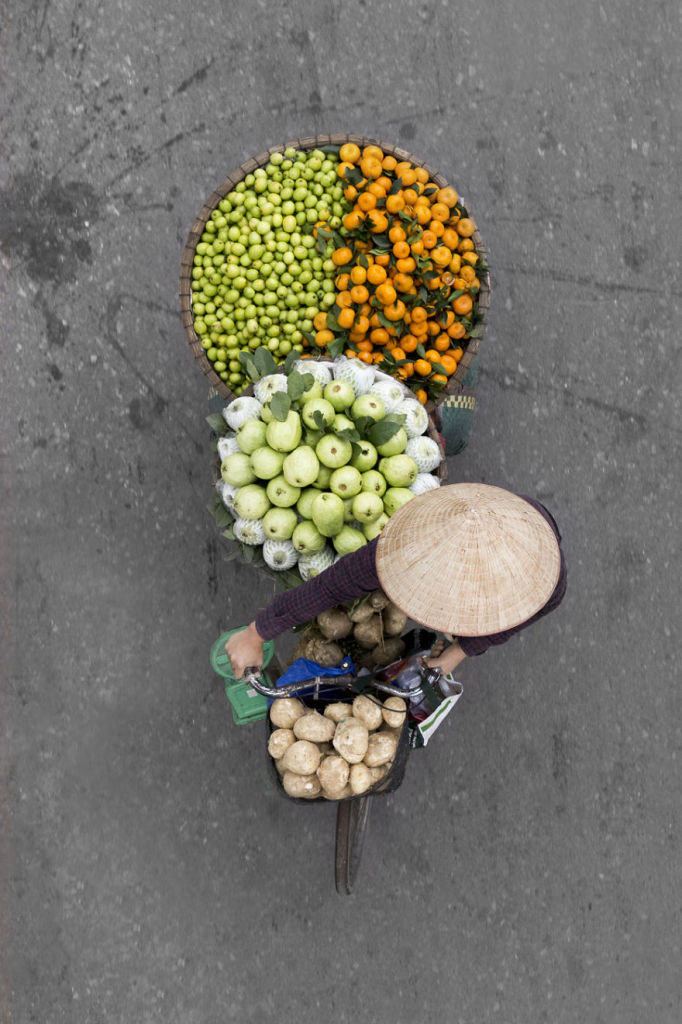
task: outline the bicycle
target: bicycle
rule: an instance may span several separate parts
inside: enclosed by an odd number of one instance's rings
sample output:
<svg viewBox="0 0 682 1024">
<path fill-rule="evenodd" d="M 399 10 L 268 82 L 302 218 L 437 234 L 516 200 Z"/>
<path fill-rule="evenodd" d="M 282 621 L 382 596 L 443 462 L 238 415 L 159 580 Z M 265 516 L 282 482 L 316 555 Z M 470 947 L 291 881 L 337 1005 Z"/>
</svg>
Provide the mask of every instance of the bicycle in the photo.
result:
<svg viewBox="0 0 682 1024">
<path fill-rule="evenodd" d="M 337 805 L 335 844 L 335 884 L 338 894 L 351 894 L 355 885 L 368 826 L 372 797 L 397 790 L 403 779 L 410 750 L 420 745 L 419 723 L 409 717 L 410 702 L 425 697 L 431 707 L 436 707 L 443 701 L 436 688 L 442 672 L 437 668 L 429 668 L 423 660 L 419 666 L 420 684 L 410 689 L 404 689 L 379 678 L 388 669 L 378 669 L 368 675 L 359 675 L 342 671 L 353 664 L 347 658 L 339 666 L 343 674 L 330 677 L 316 676 L 280 687 L 262 682 L 280 671 L 275 659 L 271 664 L 267 673 L 257 668 L 247 668 L 245 675 L 247 685 L 266 697 L 274 700 L 294 696 L 305 697 L 308 706 L 321 707 L 327 702 L 341 700 L 343 695 L 375 692 L 403 698 L 408 706 L 392 764 L 387 774 L 362 795 L 339 798 Z M 430 645 L 426 631 L 414 630 L 409 638 L 413 653 Z M 278 772 L 268 753 L 268 760 L 279 791 L 285 795 Z M 326 798 L 303 799 L 285 796 L 300 803 L 329 802 Z M 266 719 L 266 743 L 272 730 L 269 715 Z"/>
</svg>

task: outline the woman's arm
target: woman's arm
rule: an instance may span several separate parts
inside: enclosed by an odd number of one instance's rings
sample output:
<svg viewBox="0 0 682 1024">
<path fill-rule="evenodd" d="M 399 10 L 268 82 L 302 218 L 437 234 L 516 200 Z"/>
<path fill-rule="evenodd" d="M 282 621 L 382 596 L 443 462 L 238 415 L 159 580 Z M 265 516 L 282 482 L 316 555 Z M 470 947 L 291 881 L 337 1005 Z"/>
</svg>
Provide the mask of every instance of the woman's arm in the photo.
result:
<svg viewBox="0 0 682 1024">
<path fill-rule="evenodd" d="M 277 596 L 268 607 L 261 611 L 246 629 L 232 635 L 225 648 L 236 678 L 240 678 L 247 667 L 263 665 L 263 642 L 279 635 L 292 627 L 308 621 L 321 612 L 347 601 L 358 598 L 379 588 L 380 584 L 376 571 L 376 540 L 343 558 L 313 579 Z"/>
<path fill-rule="evenodd" d="M 431 667 L 439 667 L 444 674 L 450 674 L 467 656 L 457 640 L 452 645 L 448 646 L 439 656 L 426 658 L 427 665 Z"/>
</svg>

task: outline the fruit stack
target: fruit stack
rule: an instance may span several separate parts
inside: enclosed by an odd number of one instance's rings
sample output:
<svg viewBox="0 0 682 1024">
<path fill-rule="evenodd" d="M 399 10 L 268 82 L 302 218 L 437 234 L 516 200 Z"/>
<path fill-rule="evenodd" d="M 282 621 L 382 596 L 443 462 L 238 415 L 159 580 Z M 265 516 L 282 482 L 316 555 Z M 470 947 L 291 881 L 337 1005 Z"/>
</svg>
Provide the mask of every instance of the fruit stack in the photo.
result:
<svg viewBox="0 0 682 1024">
<path fill-rule="evenodd" d="M 245 560 L 269 567 L 285 586 L 296 585 L 329 567 L 336 559 L 363 546 L 379 534 L 391 515 L 416 495 L 439 485 L 445 474 L 442 447 L 425 410 L 400 383 L 357 360 L 339 356 L 333 363 L 291 358 L 277 369 L 270 354 L 261 348 L 247 367 L 256 377 L 252 395 L 241 395 L 223 408 L 224 429 L 216 444 L 220 469 L 214 513 L 226 539 L 236 542 Z"/>
</svg>

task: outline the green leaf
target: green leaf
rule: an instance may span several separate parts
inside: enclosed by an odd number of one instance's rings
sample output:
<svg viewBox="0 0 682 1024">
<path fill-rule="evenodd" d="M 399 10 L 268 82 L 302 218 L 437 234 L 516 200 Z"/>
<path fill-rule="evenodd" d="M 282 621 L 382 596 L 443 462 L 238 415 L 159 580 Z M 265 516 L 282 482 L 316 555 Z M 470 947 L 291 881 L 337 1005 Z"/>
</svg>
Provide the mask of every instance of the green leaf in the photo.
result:
<svg viewBox="0 0 682 1024">
<path fill-rule="evenodd" d="M 252 358 L 247 358 L 245 365 L 246 371 L 253 382 L 257 381 L 260 377 L 259 371 L 254 362 Z"/>
<path fill-rule="evenodd" d="M 275 419 L 281 422 L 285 421 L 291 408 L 291 400 L 288 394 L 284 392 L 276 392 L 270 399 L 269 405 Z"/>
<path fill-rule="evenodd" d="M 214 433 L 220 436 L 224 435 L 227 431 L 227 425 L 222 415 L 214 413 L 206 417 L 206 421 Z"/>
<path fill-rule="evenodd" d="M 407 418 L 405 414 L 391 413 L 385 417 L 385 421 L 395 423 L 401 426 L 405 423 Z"/>
<path fill-rule="evenodd" d="M 317 409 L 313 411 L 313 419 L 316 426 L 318 430 L 322 431 L 326 431 L 326 424 L 323 416 L 321 412 Z"/>
<path fill-rule="evenodd" d="M 470 338 L 478 338 L 483 336 L 485 330 L 483 326 L 475 326 L 470 332 Z"/>
<path fill-rule="evenodd" d="M 447 372 L 441 364 L 434 361 L 431 361 L 432 368 L 438 373 L 448 376 Z"/>
<path fill-rule="evenodd" d="M 330 311 L 327 312 L 326 323 L 326 328 L 336 333 L 337 333 L 343 330 L 338 323 L 337 317 Z"/>
<path fill-rule="evenodd" d="M 337 338 L 327 346 L 327 350 L 332 358 L 336 358 L 343 350 L 346 343 L 346 336 L 344 335 L 343 337 Z"/>
<path fill-rule="evenodd" d="M 400 191 L 403 186 L 401 178 L 396 178 L 391 187 L 389 191 L 389 195 L 393 195 Z"/>
<path fill-rule="evenodd" d="M 394 436 L 400 428 L 400 425 L 387 419 L 384 419 L 374 424 L 367 432 L 367 439 L 376 447 L 384 444 Z"/>
<path fill-rule="evenodd" d="M 223 532 L 224 537 L 230 540 L 235 540 L 235 536 L 234 531 L 232 526 L 230 524 Z"/>
<path fill-rule="evenodd" d="M 369 265 L 369 261 L 367 256 L 365 253 L 361 253 L 358 258 L 358 264 L 364 269 L 368 269 Z"/>
<path fill-rule="evenodd" d="M 342 180 L 350 184 L 356 185 L 363 180 L 363 176 L 360 170 L 356 167 L 346 168 L 344 176 Z"/>
<path fill-rule="evenodd" d="M 424 344 L 419 343 L 417 346 L 416 351 L 420 358 L 425 358 L 426 351 L 423 345 Z"/>
<path fill-rule="evenodd" d="M 379 234 L 375 234 L 373 237 L 375 247 L 379 247 L 381 251 L 385 251 L 388 249 L 390 242 L 388 235 L 389 234 L 383 233 Z"/>
<path fill-rule="evenodd" d="M 394 326 L 392 321 L 388 319 L 381 309 L 380 309 L 377 314 L 379 320 L 382 325 L 386 328 L 390 328 Z"/>
<path fill-rule="evenodd" d="M 255 550 L 253 546 L 249 545 L 241 545 L 242 557 L 245 563 L 249 564 L 253 562 L 255 557 Z"/>
<path fill-rule="evenodd" d="M 302 335 L 305 337 L 309 344 L 316 348 L 320 348 L 316 344 L 315 340 L 315 336 L 313 332 L 301 331 Z M 298 353 L 294 353 L 298 358 L 299 354 Z M 293 352 L 289 354 L 294 354 Z"/>
<path fill-rule="evenodd" d="M 337 436 L 350 441 L 357 441 L 361 440 L 360 435 L 357 429 L 348 428 L 343 430 L 337 431 L 335 432 Z"/>
<path fill-rule="evenodd" d="M 362 438 L 366 435 L 366 431 L 370 428 L 374 421 L 372 417 L 368 416 L 363 416 L 356 419 L 355 424 L 356 428 Z"/>
<path fill-rule="evenodd" d="M 216 527 L 225 527 L 229 525 L 234 521 L 227 509 L 221 504 L 220 508 L 216 509 L 214 519 L 215 517 Z"/>
<path fill-rule="evenodd" d="M 270 351 L 265 347 L 262 346 L 255 350 L 253 358 L 256 366 L 259 372 L 260 376 L 264 376 L 272 374 L 276 371 L 276 363 Z"/>
<path fill-rule="evenodd" d="M 304 392 L 308 391 L 313 385 L 315 379 L 312 373 L 308 372 L 304 372 L 301 376 Z"/>
<path fill-rule="evenodd" d="M 285 374 L 289 374 L 291 371 L 296 361 L 300 358 L 300 354 L 294 349 L 291 350 L 285 358 L 282 369 Z"/>
<path fill-rule="evenodd" d="M 302 375 L 294 370 L 289 376 L 287 382 L 287 393 L 292 402 L 298 400 L 304 392 L 305 388 Z"/>
</svg>

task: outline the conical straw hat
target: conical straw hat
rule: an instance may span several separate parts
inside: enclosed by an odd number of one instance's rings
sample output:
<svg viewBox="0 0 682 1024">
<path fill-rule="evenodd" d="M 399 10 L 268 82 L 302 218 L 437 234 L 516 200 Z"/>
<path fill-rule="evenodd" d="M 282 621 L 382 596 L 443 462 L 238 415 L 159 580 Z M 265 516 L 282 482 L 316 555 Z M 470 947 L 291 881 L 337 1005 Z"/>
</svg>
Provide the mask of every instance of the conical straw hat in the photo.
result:
<svg viewBox="0 0 682 1024">
<path fill-rule="evenodd" d="M 460 636 L 481 636 L 499 632 L 525 622 L 544 606 L 557 584 L 560 571 L 560 552 L 555 533 L 541 514 L 524 499 L 498 487 L 475 483 L 460 483 L 431 490 L 407 502 L 393 515 L 379 537 L 376 562 L 382 588 L 391 600 L 416 622 L 442 632 Z"/>
</svg>

